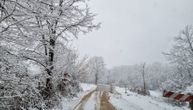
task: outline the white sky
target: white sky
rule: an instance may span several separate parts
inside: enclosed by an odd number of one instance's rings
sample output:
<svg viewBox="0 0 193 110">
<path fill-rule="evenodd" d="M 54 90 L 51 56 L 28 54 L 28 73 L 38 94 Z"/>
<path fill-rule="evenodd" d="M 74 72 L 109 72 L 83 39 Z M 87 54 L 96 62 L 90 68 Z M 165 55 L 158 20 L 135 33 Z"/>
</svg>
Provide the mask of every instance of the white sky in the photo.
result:
<svg viewBox="0 0 193 110">
<path fill-rule="evenodd" d="M 167 61 L 161 53 L 168 51 L 171 45 L 172 38 L 178 34 L 180 30 L 181 30 L 187 25 L 193 24 L 193 0 L 92 0 L 89 2 L 89 6 L 93 12 L 97 14 L 95 21 L 101 22 L 102 24 L 100 29 L 92 32 L 86 35 L 82 36 L 77 40 L 75 42 L 75 46 L 79 51 L 80 55 L 95 56 L 100 56 L 104 57 L 105 62 L 108 68 L 109 67 L 120 65 L 127 65 L 145 62 L 149 63 L 158 61 L 161 62 Z"/>
</svg>

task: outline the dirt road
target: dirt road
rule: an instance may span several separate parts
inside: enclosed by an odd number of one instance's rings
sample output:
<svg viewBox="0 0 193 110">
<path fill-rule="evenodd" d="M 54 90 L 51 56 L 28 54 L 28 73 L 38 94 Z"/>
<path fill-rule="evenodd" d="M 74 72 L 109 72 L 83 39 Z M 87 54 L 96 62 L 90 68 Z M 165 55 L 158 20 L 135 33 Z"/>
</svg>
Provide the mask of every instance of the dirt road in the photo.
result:
<svg viewBox="0 0 193 110">
<path fill-rule="evenodd" d="M 100 103 L 101 101 L 100 106 L 100 110 L 116 110 L 114 106 L 109 102 L 109 98 L 111 97 L 109 97 L 107 92 L 103 92 L 102 95 L 101 99 L 100 97 Z"/>
<path fill-rule="evenodd" d="M 91 91 L 91 92 L 84 96 L 79 103 L 75 106 L 74 110 L 88 110 L 86 109 L 93 110 L 116 110 L 114 106 L 109 102 L 109 98 L 111 97 L 109 97 L 107 92 L 97 91 Z M 92 102 L 93 106 L 93 108 L 92 108 L 90 103 Z"/>
</svg>

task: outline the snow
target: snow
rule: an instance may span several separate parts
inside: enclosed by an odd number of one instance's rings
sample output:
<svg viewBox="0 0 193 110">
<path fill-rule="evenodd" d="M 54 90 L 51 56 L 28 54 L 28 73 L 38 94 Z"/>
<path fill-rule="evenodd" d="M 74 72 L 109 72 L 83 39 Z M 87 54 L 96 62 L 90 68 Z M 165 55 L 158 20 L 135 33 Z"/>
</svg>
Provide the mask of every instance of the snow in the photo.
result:
<svg viewBox="0 0 193 110">
<path fill-rule="evenodd" d="M 28 61 L 25 61 L 24 64 L 26 64 L 28 68 L 29 74 L 30 75 L 34 75 L 41 74 L 41 72 L 42 72 L 40 67 L 37 65 L 31 63 L 29 59 Z"/>
<path fill-rule="evenodd" d="M 173 106 L 163 101 L 163 99 L 159 98 L 158 97 L 160 96 L 158 92 L 152 92 L 151 90 L 152 95 L 157 97 L 157 98 L 153 97 L 139 95 L 135 93 L 131 92 L 128 92 L 126 95 L 125 92 L 124 88 L 122 88 L 116 87 L 116 91 L 118 91 L 121 95 L 120 97 L 116 97 L 113 95 L 111 95 L 110 102 L 116 107 L 118 108 L 116 109 L 126 110 L 130 109 L 135 110 L 190 110 L 186 107 L 181 107 Z"/>
<path fill-rule="evenodd" d="M 187 87 L 185 91 L 185 92 L 190 93 L 192 93 L 193 91 L 193 83 L 192 85 Z"/>
<path fill-rule="evenodd" d="M 125 88 L 115 87 L 116 93 L 109 93 L 110 97 L 110 98 L 109 102 L 118 110 L 129 110 L 127 109 L 134 110 L 187 110 L 191 109 L 187 107 L 182 107 L 174 106 L 164 101 L 164 97 L 163 99 L 162 94 L 160 91 L 150 91 L 150 96 L 144 96 L 128 91 L 126 94 L 124 89 Z M 61 106 L 63 109 L 61 110 L 71 110 L 79 103 L 83 96 L 84 96 L 95 89 L 96 89 L 96 85 L 82 83 L 81 86 L 83 88 L 83 92 L 79 93 L 78 97 L 71 99 L 64 99 Z M 80 107 L 80 105 L 83 109 L 84 110 L 95 110 L 96 108 L 99 109 L 99 106 L 96 105 L 100 105 L 100 96 L 99 92 L 94 92 L 89 98 L 82 102 L 83 103 L 77 106 Z M 56 108 L 55 110 L 57 110 Z"/>
<path fill-rule="evenodd" d="M 150 90 L 149 93 L 150 91 L 150 96 L 155 97 L 162 97 L 162 92 L 160 91 L 156 91 Z"/>
<path fill-rule="evenodd" d="M 79 103 L 83 96 L 87 94 L 95 89 L 96 89 L 96 85 L 90 84 L 81 83 L 80 86 L 82 87 L 83 91 L 78 94 L 78 96 L 73 98 L 74 99 L 67 98 L 63 98 L 60 106 L 54 109 L 55 110 L 59 110 L 57 109 L 62 110 L 73 110 L 74 107 Z M 89 106 L 93 105 L 91 100 L 89 100 L 89 102 L 88 106 Z"/>
<path fill-rule="evenodd" d="M 61 103 L 61 107 L 57 107 L 57 108 L 53 110 L 73 110 L 74 106 L 74 105 L 78 104 L 79 100 L 78 98 L 70 99 L 65 99 L 67 98 L 63 99 Z"/>
<path fill-rule="evenodd" d="M 81 83 L 80 86 L 82 87 L 83 91 L 89 91 L 94 88 L 96 88 L 96 85 L 92 84 Z"/>
<path fill-rule="evenodd" d="M 112 97 L 111 96 L 110 101 L 118 110 L 127 110 L 128 108 L 132 110 L 144 110 L 142 108 L 138 107 L 138 106 L 131 103 L 128 103 L 128 101 L 121 97 L 120 98 L 116 97 Z"/>
<path fill-rule="evenodd" d="M 83 108 L 85 109 L 83 110 L 95 110 L 97 100 L 96 102 L 97 98 L 96 100 L 96 93 L 92 94 L 92 95 L 85 104 Z"/>
</svg>

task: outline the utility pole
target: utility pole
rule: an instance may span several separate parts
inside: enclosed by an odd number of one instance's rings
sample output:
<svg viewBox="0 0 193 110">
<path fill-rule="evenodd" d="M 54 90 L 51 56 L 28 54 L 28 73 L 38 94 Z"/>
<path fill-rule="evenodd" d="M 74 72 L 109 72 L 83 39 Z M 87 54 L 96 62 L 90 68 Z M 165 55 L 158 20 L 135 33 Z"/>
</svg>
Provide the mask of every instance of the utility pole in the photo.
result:
<svg viewBox="0 0 193 110">
<path fill-rule="evenodd" d="M 146 89 L 145 76 L 145 69 L 146 63 L 144 63 L 142 69 L 143 82 L 144 86 L 144 92 L 146 95 Z"/>
</svg>

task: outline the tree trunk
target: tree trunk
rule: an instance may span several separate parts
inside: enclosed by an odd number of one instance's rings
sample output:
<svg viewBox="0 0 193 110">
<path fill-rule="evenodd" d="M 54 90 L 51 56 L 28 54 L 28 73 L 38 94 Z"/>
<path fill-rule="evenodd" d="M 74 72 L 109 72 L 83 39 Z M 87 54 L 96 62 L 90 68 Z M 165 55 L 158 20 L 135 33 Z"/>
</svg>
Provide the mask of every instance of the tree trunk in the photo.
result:
<svg viewBox="0 0 193 110">
<path fill-rule="evenodd" d="M 54 68 L 53 63 L 54 59 L 54 55 L 55 41 L 52 39 L 50 39 L 50 43 L 49 52 L 49 59 L 48 63 L 49 61 L 48 66 L 50 67 L 48 67 L 50 71 L 47 71 L 50 73 L 48 73 L 51 77 L 52 75 L 52 71 Z"/>
<path fill-rule="evenodd" d="M 52 78 L 54 66 L 53 64 L 54 60 L 54 55 L 55 41 L 53 38 L 50 38 L 50 43 L 49 41 L 50 45 L 49 50 L 49 55 L 48 66 L 47 73 L 50 77 L 46 79 L 46 91 L 48 95 L 47 95 L 49 99 L 52 95 L 52 90 L 53 92 L 52 88 L 53 90 Z"/>
</svg>

